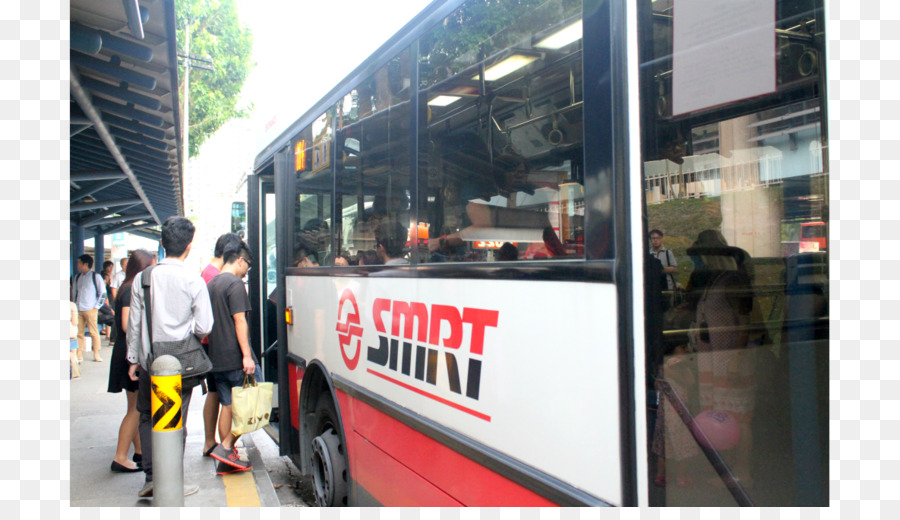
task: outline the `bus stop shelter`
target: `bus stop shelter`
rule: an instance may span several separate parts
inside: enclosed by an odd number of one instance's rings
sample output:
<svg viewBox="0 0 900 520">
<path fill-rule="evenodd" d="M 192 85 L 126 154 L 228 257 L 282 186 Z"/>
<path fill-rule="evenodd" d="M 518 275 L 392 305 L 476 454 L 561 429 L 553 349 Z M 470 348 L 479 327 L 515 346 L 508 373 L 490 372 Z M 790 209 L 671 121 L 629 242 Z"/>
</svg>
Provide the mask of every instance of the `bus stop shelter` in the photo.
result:
<svg viewBox="0 0 900 520">
<path fill-rule="evenodd" d="M 183 160 L 181 120 L 178 89 L 176 31 L 174 0 L 157 0 L 138 4 L 137 0 L 72 0 L 70 7 L 70 210 L 72 261 L 84 252 L 84 240 L 94 237 L 95 269 L 99 270 L 103 264 L 104 236 L 125 232 L 156 240 L 160 237 L 158 226 L 170 216 L 183 214 Z"/>
</svg>

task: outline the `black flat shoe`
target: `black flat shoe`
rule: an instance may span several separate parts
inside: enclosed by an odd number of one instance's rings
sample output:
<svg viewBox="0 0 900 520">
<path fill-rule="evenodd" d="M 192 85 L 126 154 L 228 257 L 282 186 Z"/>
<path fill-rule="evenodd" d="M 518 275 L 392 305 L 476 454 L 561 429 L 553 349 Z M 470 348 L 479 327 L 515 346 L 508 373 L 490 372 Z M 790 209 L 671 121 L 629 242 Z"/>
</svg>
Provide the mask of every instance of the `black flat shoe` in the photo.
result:
<svg viewBox="0 0 900 520">
<path fill-rule="evenodd" d="M 113 461 L 110 468 L 112 472 L 125 473 L 132 473 L 141 471 L 143 470 L 139 467 L 132 469 L 122 465 L 114 461 Z"/>
<path fill-rule="evenodd" d="M 142 454 L 135 453 L 132 458 L 133 462 L 134 462 L 140 466 L 142 465 Z"/>
</svg>

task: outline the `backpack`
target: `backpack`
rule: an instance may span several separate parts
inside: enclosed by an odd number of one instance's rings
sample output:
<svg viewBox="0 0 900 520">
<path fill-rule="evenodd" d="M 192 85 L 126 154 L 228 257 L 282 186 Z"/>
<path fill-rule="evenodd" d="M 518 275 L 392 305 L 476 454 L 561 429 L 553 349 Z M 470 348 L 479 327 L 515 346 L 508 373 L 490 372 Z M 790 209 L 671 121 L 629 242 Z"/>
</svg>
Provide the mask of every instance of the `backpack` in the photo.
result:
<svg viewBox="0 0 900 520">
<path fill-rule="evenodd" d="M 93 271 L 89 271 L 92 275 L 91 280 L 97 293 L 97 299 L 99 300 L 102 294 L 100 287 L 96 282 L 97 273 Z M 74 298 L 77 302 L 78 290 L 78 283 L 81 277 L 85 273 L 79 273 L 75 275 L 74 282 Z"/>
<path fill-rule="evenodd" d="M 660 277 L 662 290 L 668 290 L 668 283 L 670 279 L 674 290 L 676 286 L 674 275 L 670 273 L 665 273 L 661 272 Z M 677 263 L 671 250 L 665 248 L 665 253 L 666 263 L 661 267 L 677 267 Z M 657 253 L 651 252 L 652 257 L 653 255 L 662 265 L 662 262 Z"/>
</svg>

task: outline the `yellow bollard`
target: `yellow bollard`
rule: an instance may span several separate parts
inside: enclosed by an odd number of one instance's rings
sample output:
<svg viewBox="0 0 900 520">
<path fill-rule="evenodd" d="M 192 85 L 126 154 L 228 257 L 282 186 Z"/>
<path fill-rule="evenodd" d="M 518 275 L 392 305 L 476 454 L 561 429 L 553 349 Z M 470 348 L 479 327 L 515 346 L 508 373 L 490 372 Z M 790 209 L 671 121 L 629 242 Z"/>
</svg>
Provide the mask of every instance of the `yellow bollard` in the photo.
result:
<svg viewBox="0 0 900 520">
<path fill-rule="evenodd" d="M 152 460 L 154 479 L 154 505 L 168 507 L 184 507 L 183 471 L 183 454 L 184 444 L 182 417 L 182 368 L 180 362 L 174 356 L 164 355 L 154 359 L 150 370 L 151 388 L 151 424 Z"/>
<path fill-rule="evenodd" d="M 151 413 L 152 429 L 159 432 L 178 430 L 182 428 L 181 398 L 182 382 L 181 374 L 175 375 L 159 375 L 151 376 Z"/>
</svg>

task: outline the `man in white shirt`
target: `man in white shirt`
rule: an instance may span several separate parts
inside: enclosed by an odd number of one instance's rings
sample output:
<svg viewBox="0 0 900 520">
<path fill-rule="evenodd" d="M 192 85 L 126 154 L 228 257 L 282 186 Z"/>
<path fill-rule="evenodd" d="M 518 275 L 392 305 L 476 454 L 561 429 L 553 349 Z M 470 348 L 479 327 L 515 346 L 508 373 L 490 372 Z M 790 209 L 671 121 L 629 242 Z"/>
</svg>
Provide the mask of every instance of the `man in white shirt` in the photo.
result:
<svg viewBox="0 0 900 520">
<path fill-rule="evenodd" d="M 85 327 L 87 327 L 91 338 L 95 363 L 103 361 L 99 354 L 100 353 L 101 343 L 97 319 L 98 310 L 103 304 L 106 298 L 105 284 L 101 276 L 97 273 L 92 271 L 93 259 L 90 255 L 81 255 L 77 260 L 76 267 L 78 272 L 74 279 L 74 300 L 78 309 L 77 357 L 79 362 L 83 361 L 83 356 L 85 349 Z"/>
<path fill-rule="evenodd" d="M 207 336 L 212 328 L 214 320 L 206 284 L 194 269 L 187 267 L 184 262 L 190 253 L 195 230 L 193 224 L 185 217 L 169 217 L 162 226 L 162 243 L 167 255 L 150 273 L 150 306 L 153 342 L 169 342 L 185 340 L 191 333 L 201 339 Z M 149 361 L 148 357 L 151 351 L 150 332 L 147 325 L 142 278 L 149 272 L 145 269 L 133 280 L 127 335 L 127 359 L 130 364 L 129 377 L 139 382 L 136 408 L 140 414 L 139 431 L 143 453 L 142 462 L 146 482 L 137 495 L 143 498 L 152 496 L 153 490 Z M 193 388 L 200 383 L 200 378 L 187 378 L 182 380 L 182 424 L 188 424 L 187 415 Z M 195 485 L 185 485 L 185 495 L 196 493 L 200 489 Z M 188 430 L 185 426 L 183 433 L 186 440 Z"/>
<path fill-rule="evenodd" d="M 673 291 L 676 287 L 676 283 L 673 274 L 677 272 L 677 262 L 673 253 L 662 245 L 664 236 L 663 232 L 657 228 L 650 231 L 650 254 L 654 255 L 661 263 L 663 267 L 663 273 L 665 274 L 666 284 L 665 290 Z"/>
<path fill-rule="evenodd" d="M 665 279 L 665 285 L 661 286 L 663 291 L 667 291 L 661 301 L 663 313 L 674 305 L 674 291 L 678 286 L 674 276 L 677 271 L 677 261 L 673 252 L 662 246 L 664 234 L 660 229 L 652 229 L 649 234 L 650 240 L 650 249 L 649 253 L 659 260 L 662 266 L 663 275 Z"/>
<path fill-rule="evenodd" d="M 111 289 L 110 302 L 113 307 L 117 294 L 118 290 L 124 280 L 126 276 L 126 267 L 128 260 L 127 256 L 121 259 L 120 264 L 122 269 L 116 273 L 112 278 L 110 286 Z"/>
</svg>

